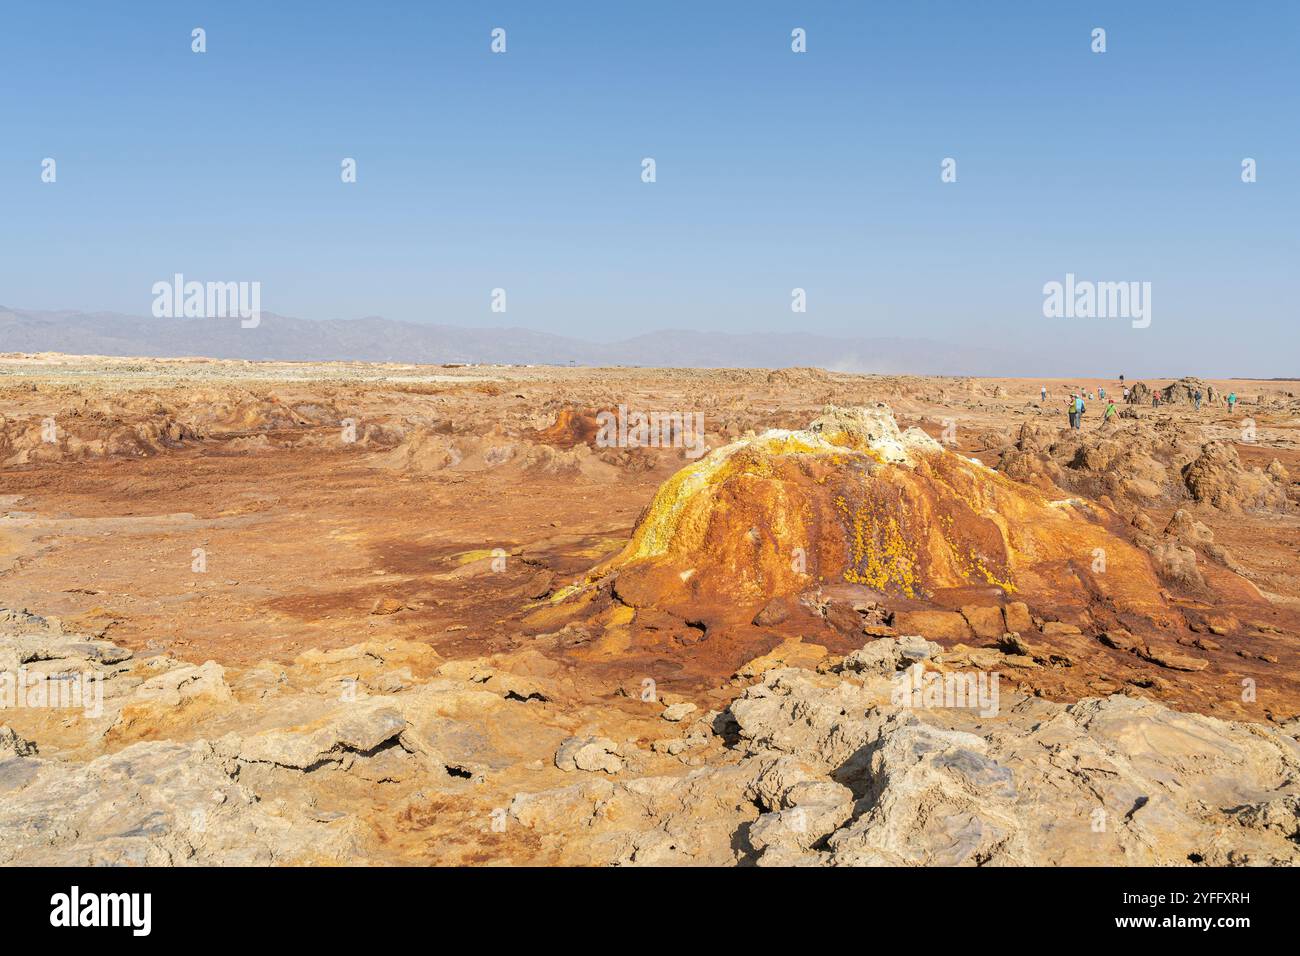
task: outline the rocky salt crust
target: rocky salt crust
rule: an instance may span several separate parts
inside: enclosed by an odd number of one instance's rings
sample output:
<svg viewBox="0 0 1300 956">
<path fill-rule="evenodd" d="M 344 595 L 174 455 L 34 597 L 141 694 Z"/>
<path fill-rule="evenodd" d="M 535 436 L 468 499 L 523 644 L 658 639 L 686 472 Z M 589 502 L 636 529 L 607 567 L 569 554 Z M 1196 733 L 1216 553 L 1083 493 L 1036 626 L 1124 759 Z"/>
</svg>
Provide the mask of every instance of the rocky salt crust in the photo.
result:
<svg viewBox="0 0 1300 956">
<path fill-rule="evenodd" d="M 0 654 L 9 663 L 45 661 L 104 678 L 104 710 L 94 720 L 52 709 L 9 709 L 0 728 L 0 864 L 372 864 L 392 862 L 772 865 L 1273 864 L 1300 860 L 1300 748 L 1291 729 L 1216 720 L 1122 695 L 1058 705 L 1007 691 L 995 718 L 964 709 L 913 710 L 891 705 L 891 691 L 904 667 L 923 666 L 943 672 L 970 662 L 920 637 L 882 638 L 843 658 L 822 657 L 812 666 L 751 667 L 726 706 L 706 712 L 660 702 L 605 694 L 528 651 L 473 661 L 446 662 L 422 645 L 371 643 L 237 671 L 154 656 L 142 661 L 110 643 L 64 632 L 58 623 L 17 611 L 0 618 Z"/>
</svg>

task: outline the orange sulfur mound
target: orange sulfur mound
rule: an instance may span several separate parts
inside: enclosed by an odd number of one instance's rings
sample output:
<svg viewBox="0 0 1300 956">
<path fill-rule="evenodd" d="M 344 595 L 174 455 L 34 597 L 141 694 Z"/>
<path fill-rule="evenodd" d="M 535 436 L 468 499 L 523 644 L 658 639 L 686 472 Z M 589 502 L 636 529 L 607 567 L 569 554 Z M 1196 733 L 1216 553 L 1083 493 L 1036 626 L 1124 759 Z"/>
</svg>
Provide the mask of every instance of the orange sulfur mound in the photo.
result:
<svg viewBox="0 0 1300 956">
<path fill-rule="evenodd" d="M 592 570 L 585 583 L 557 594 L 557 601 L 611 582 L 621 601 L 634 607 L 653 607 L 688 616 L 712 607 L 756 605 L 779 595 L 796 595 L 818 585 L 849 582 L 898 598 L 932 601 L 946 592 L 999 589 L 1035 607 L 1084 606 L 1096 602 L 1158 622 L 1171 614 L 1148 557 L 1122 537 L 1116 517 L 1079 499 L 1059 500 L 942 447 L 916 428 L 901 432 L 886 406 L 865 409 L 830 409 L 803 431 L 774 430 L 733 443 L 678 471 L 661 486 L 623 551 Z"/>
</svg>

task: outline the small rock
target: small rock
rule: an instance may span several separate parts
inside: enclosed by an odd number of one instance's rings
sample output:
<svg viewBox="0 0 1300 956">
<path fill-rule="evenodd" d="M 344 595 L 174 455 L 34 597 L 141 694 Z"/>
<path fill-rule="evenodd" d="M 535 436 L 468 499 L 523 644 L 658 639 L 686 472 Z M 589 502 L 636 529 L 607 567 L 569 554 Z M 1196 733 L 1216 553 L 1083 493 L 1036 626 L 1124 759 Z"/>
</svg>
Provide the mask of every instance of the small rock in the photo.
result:
<svg viewBox="0 0 1300 956">
<path fill-rule="evenodd" d="M 391 615 L 402 610 L 406 607 L 402 602 L 390 597 L 382 597 L 376 599 L 369 613 L 373 615 Z"/>
<path fill-rule="evenodd" d="M 757 626 L 771 626 L 779 624 L 786 620 L 790 614 L 789 604 L 782 598 L 774 597 L 754 616 L 752 623 Z"/>
<path fill-rule="evenodd" d="M 1033 652 L 1030 644 L 1021 637 L 1019 633 L 1008 633 L 1004 635 L 999 643 L 999 647 L 1008 653 L 1022 655 L 1033 656 Z"/>
<path fill-rule="evenodd" d="M 37 747 L 35 743 L 20 736 L 13 729 L 6 725 L 0 725 L 0 758 L 21 757 L 36 755 Z"/>
<path fill-rule="evenodd" d="M 1138 653 L 1140 657 L 1158 665 L 1169 669 L 1192 672 L 1202 670 L 1208 666 L 1209 661 L 1180 654 L 1168 649 L 1156 647 L 1139 649 Z"/>
<path fill-rule="evenodd" d="M 849 635 L 856 635 L 862 633 L 864 622 L 862 617 L 858 612 L 848 605 L 836 602 L 831 604 L 826 608 L 825 615 L 826 622 L 842 633 Z"/>
<path fill-rule="evenodd" d="M 591 772 L 601 771 L 612 774 L 620 772 L 623 768 L 623 763 L 618 754 L 618 746 L 614 741 L 603 737 L 591 736 L 587 737 L 570 737 L 562 742 L 555 755 L 555 765 L 563 771 L 581 770 Z"/>
<path fill-rule="evenodd" d="M 1173 536 L 1189 543 L 1212 543 L 1214 536 L 1212 530 L 1201 522 L 1193 518 L 1191 514 L 1185 509 L 1177 509 L 1164 530 L 1165 534 Z"/>
<path fill-rule="evenodd" d="M 1099 640 L 1104 644 L 1115 649 L 1123 651 L 1131 651 L 1141 646 L 1141 642 L 1128 631 L 1121 628 L 1116 628 L 1099 635 Z"/>
<path fill-rule="evenodd" d="M 677 722 L 682 720 L 697 710 L 696 704 L 687 701 L 673 704 L 669 706 L 662 712 L 661 717 L 666 720 L 672 722 Z"/>
<path fill-rule="evenodd" d="M 827 647 L 811 643 L 805 644 L 799 636 L 784 641 L 771 651 L 742 665 L 734 675 L 734 679 L 747 679 L 759 677 L 769 670 L 780 667 L 800 666 L 814 668 L 818 662 L 827 655 Z"/>
</svg>

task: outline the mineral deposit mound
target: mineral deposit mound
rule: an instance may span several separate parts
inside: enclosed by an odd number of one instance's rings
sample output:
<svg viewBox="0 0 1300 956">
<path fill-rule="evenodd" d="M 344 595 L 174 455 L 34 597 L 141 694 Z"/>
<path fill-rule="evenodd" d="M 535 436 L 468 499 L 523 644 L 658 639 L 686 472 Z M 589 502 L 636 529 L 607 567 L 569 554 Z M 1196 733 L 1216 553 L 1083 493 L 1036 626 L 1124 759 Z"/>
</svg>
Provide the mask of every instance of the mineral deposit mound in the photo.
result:
<svg viewBox="0 0 1300 956">
<path fill-rule="evenodd" d="M 917 427 L 901 431 L 887 405 L 850 409 L 829 407 L 803 430 L 769 430 L 722 447 L 667 479 L 641 516 L 626 547 L 553 598 L 557 604 L 603 606 L 612 603 L 639 616 L 663 612 L 710 627 L 749 620 L 775 600 L 808 606 L 826 589 L 854 595 L 861 611 L 865 599 L 878 600 L 883 613 L 927 614 L 960 608 L 968 619 L 938 636 L 997 636 L 1012 629 L 997 612 L 1009 603 L 1047 619 L 1142 630 L 1180 623 L 1149 553 L 1132 544 L 1127 523 L 1112 511 L 1058 490 L 1028 486 L 943 446 Z M 999 618 L 994 627 L 982 628 L 975 620 L 981 605 Z M 931 616 L 926 623 L 940 627 L 943 617 Z"/>
</svg>

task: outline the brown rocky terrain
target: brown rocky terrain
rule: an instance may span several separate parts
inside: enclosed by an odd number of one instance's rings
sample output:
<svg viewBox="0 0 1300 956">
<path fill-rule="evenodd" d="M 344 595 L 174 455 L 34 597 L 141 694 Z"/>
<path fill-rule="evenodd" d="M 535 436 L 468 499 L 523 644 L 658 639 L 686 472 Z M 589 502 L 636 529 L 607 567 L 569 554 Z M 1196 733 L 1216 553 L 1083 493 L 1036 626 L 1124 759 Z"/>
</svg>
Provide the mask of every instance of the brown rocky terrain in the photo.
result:
<svg viewBox="0 0 1300 956">
<path fill-rule="evenodd" d="M 0 711 L 0 863 L 711 863 L 715 864 L 1294 863 L 1300 810 L 1296 628 L 1300 623 L 1300 389 L 1294 383 L 1220 382 L 1198 412 L 1175 379 L 1145 383 L 1169 394 L 1159 407 L 1135 402 L 1106 425 L 1094 400 L 1080 432 L 1065 430 L 1065 395 L 1116 383 L 864 376 L 805 369 L 700 371 L 138 360 L 49 356 L 0 356 L 0 671 L 103 692 L 101 707 L 11 706 Z M 667 442 L 605 441 L 617 413 L 701 415 L 707 455 Z M 957 693 L 997 677 L 997 702 Z"/>
</svg>

